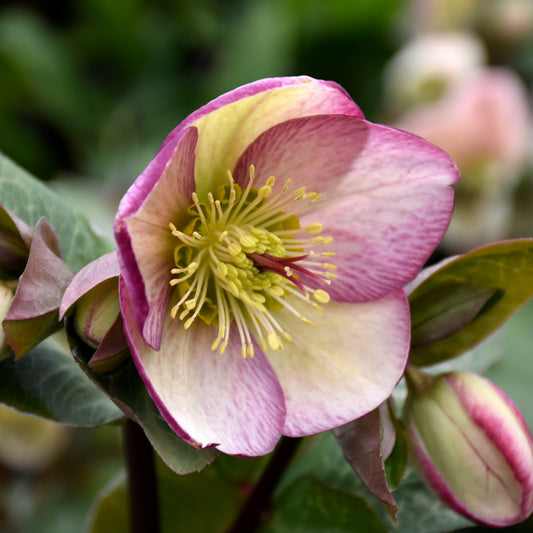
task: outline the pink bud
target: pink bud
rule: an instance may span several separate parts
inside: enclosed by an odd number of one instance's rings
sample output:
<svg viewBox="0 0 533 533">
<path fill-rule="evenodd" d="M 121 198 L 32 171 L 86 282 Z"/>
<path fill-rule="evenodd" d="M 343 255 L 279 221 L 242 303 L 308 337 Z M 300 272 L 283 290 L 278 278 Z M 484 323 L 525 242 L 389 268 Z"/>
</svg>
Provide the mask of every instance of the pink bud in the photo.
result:
<svg viewBox="0 0 533 533">
<path fill-rule="evenodd" d="M 423 478 L 445 504 L 467 518 L 481 524 L 504 527 L 525 520 L 533 511 L 533 440 L 525 422 L 517 408 L 505 394 L 488 380 L 473 373 L 453 372 L 433 378 L 413 369 L 409 369 L 407 377 L 409 385 L 409 394 L 404 411 L 407 430 L 415 462 Z"/>
<path fill-rule="evenodd" d="M 81 338 L 88 344 L 96 349 L 118 317 L 120 311 L 119 307 L 118 286 L 117 278 L 112 278 L 101 283 L 93 288 L 79 299 L 74 314 L 74 325 Z"/>
</svg>

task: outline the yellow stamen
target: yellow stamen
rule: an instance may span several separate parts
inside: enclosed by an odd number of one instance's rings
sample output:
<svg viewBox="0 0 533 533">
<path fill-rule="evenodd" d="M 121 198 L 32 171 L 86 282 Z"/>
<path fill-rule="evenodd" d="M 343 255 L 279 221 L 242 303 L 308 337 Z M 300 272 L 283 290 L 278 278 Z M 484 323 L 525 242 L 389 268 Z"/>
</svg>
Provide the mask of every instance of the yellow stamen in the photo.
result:
<svg viewBox="0 0 533 533">
<path fill-rule="evenodd" d="M 333 238 L 320 235 L 324 229 L 321 223 L 313 222 L 300 229 L 298 216 L 305 212 L 308 205 L 318 201 L 320 195 L 300 187 L 292 191 L 292 180 L 287 178 L 281 190 L 273 188 L 277 180 L 271 175 L 260 188 L 254 188 L 255 170 L 253 166 L 249 169 L 249 181 L 244 189 L 237 185 L 231 173 L 227 172 L 227 183 L 215 192 L 210 192 L 201 200 L 196 193 L 192 193 L 192 203 L 188 210 L 191 219 L 179 230 L 174 223 L 169 223 L 169 231 L 179 241 L 174 250 L 174 264 L 170 284 L 177 291 L 178 300 L 170 310 L 171 318 L 179 317 L 185 329 L 190 329 L 198 318 L 217 327 L 218 333 L 211 345 L 211 349 L 223 355 L 229 343 L 230 333 L 240 339 L 242 357 L 254 357 L 253 336 L 263 351 L 284 349 L 283 341 L 292 342 L 292 335 L 282 327 L 276 316 L 279 309 L 285 309 L 306 324 L 312 325 L 311 321 L 290 303 L 295 297 L 316 310 L 322 311 L 320 304 L 327 304 L 331 298 L 325 290 L 308 288 L 305 281 L 312 278 L 327 285 L 337 276 L 330 271 L 336 269 L 334 264 L 321 261 L 327 257 L 333 257 L 334 251 L 316 252 L 315 247 L 331 244 Z"/>
</svg>

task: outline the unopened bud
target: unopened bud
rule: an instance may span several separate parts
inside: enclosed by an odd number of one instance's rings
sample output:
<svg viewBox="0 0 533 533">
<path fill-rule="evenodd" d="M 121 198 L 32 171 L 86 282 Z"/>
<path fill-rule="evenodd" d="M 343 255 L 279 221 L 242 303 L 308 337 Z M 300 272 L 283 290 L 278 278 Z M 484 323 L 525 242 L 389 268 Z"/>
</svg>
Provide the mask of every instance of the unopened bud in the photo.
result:
<svg viewBox="0 0 533 533">
<path fill-rule="evenodd" d="M 7 315 L 8 310 L 11 302 L 13 298 L 13 290 L 5 283 L 0 282 L 0 325 Z M 6 341 L 4 332 L 3 327 L 0 326 L 0 360 L 4 358 L 11 353 L 8 345 Z"/>
<path fill-rule="evenodd" d="M 77 333 L 87 344 L 96 349 L 116 320 L 120 312 L 117 279 L 113 278 L 100 283 L 82 296 L 77 302 L 74 314 L 74 325 Z"/>
<path fill-rule="evenodd" d="M 463 372 L 454 372 L 435 377 L 428 376 L 415 369 L 409 368 L 406 375 L 409 388 L 409 393 L 404 410 L 407 432 L 415 462 L 423 478 L 443 502 L 455 511 L 475 522 L 491 526 L 506 526 L 523 521 L 533 512 L 533 440 L 525 422 L 517 408 L 505 394 L 488 380 L 475 374 Z"/>
<path fill-rule="evenodd" d="M 0 205 L 0 279 L 7 280 L 12 280 L 17 279 L 22 273 L 27 263 L 32 236 L 32 232 L 28 225 L 20 219 Z"/>
</svg>

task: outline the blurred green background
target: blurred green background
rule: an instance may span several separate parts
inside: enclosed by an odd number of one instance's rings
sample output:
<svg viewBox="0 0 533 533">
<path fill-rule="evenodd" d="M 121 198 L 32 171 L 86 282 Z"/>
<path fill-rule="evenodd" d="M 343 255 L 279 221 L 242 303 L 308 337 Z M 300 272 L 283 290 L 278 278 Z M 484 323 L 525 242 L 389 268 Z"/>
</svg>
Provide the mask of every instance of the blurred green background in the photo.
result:
<svg viewBox="0 0 533 533">
<path fill-rule="evenodd" d="M 57 1 L 3 1 L 0 8 L 0 151 L 80 205 L 99 231 L 111 236 L 112 217 L 121 196 L 152 157 L 170 130 L 196 108 L 233 87 L 264 77 L 307 74 L 313 77 L 337 81 L 348 91 L 370 120 L 393 124 L 400 116 L 387 99 L 392 87 L 387 87 L 383 75 L 393 56 L 412 39 L 425 33 L 460 31 L 476 36 L 486 53 L 485 66 L 505 66 L 519 77 L 528 96 L 533 78 L 533 18 L 530 0 L 410 0 L 83 0 Z M 9 432 L 34 440 L 39 450 L 51 450 L 50 455 L 25 464 L 8 453 L 0 456 L 0 530 L 11 533 L 80 532 L 90 505 L 98 490 L 122 468 L 119 428 L 108 428 L 59 431 L 56 440 L 47 440 L 47 430 L 33 427 L 33 422 L 13 422 L 9 415 L 0 414 L 0 439 L 5 443 Z M 527 325 L 533 313 L 531 305 L 514 318 L 506 359 L 491 369 L 491 377 L 504 388 L 522 408 L 530 425 L 533 421 L 529 384 L 533 376 L 531 357 L 532 333 Z M 513 215 L 507 236 L 531 235 L 531 140 L 510 196 Z"/>
</svg>

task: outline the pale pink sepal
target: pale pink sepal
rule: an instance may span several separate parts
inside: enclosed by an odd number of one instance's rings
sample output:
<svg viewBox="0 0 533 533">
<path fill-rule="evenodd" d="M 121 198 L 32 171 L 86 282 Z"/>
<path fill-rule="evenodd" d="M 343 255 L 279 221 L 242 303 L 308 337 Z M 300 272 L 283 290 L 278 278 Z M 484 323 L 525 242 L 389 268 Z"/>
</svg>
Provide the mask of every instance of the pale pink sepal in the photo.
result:
<svg viewBox="0 0 533 533">
<path fill-rule="evenodd" d="M 339 301 L 366 301 L 379 298 L 402 287 L 415 276 L 440 241 L 448 225 L 453 207 L 453 191 L 449 186 L 457 181 L 459 176 L 455 165 L 445 153 L 418 137 L 396 129 L 373 124 L 354 117 L 322 115 L 291 120 L 275 126 L 259 137 L 240 158 L 234 172 L 237 182 L 247 183 L 249 167 L 254 164 L 256 173 L 256 186 L 260 187 L 271 175 L 276 177 L 275 191 L 279 191 L 288 179 L 292 180 L 291 190 L 306 186 L 306 191 L 320 193 L 321 198 L 305 210 L 300 220 L 302 227 L 316 221 L 323 225 L 323 235 L 334 239 L 329 249 L 335 252 L 334 262 L 338 268 L 338 278 L 328 291 L 333 299 Z"/>
<path fill-rule="evenodd" d="M 118 277 L 120 272 L 118 262 L 116 251 L 114 251 L 100 257 L 88 264 L 75 274 L 65 291 L 63 295 L 59 309 L 59 319 L 62 320 L 65 314 L 74 303 L 86 293 L 97 285 L 108 279 Z"/>
<path fill-rule="evenodd" d="M 260 352 L 253 358 L 244 359 L 240 353 L 240 345 L 235 337 L 230 338 L 230 343 L 223 354 L 211 350 L 215 330 L 199 321 L 189 330 L 185 330 L 182 323 L 168 316 L 164 327 L 162 343 L 164 350 L 155 351 L 143 341 L 138 329 L 126 291 L 122 284 L 120 294 L 126 334 L 135 363 L 152 399 L 171 428 L 181 437 L 197 447 L 217 446 L 222 452 L 235 455 L 250 456 L 262 455 L 271 452 L 280 437 L 285 417 L 285 405 L 282 391 L 275 375 L 265 356 Z"/>
<path fill-rule="evenodd" d="M 171 292 L 170 281 L 174 247 L 180 242 L 170 233 L 169 224 L 173 223 L 179 228 L 186 215 L 186 210 L 192 201 L 191 196 L 194 189 L 194 154 L 198 136 L 195 128 L 189 128 L 180 139 L 179 143 L 172 154 L 157 183 L 135 212 L 122 219 L 118 218 L 115 225 L 115 236 L 119 253 L 120 270 L 132 299 L 134 312 L 145 341 L 157 350 L 160 346 L 162 329 L 169 296 Z M 143 189 L 133 186 L 125 197 L 134 197 L 138 200 L 144 193 Z"/>
<path fill-rule="evenodd" d="M 285 350 L 269 351 L 268 358 L 278 377 L 285 395 L 287 415 L 283 433 L 289 436 L 300 436 L 316 433 L 339 426 L 364 415 L 376 408 L 388 398 L 402 376 L 408 356 L 410 337 L 409 309 L 403 290 L 380 300 L 359 304 L 329 302 L 323 312 L 291 300 L 290 304 L 313 322 L 313 326 L 303 324 L 299 318 L 284 309 L 278 313 L 279 321 L 292 334 L 293 342 L 285 342 Z"/>
</svg>

